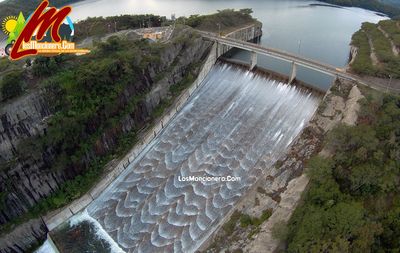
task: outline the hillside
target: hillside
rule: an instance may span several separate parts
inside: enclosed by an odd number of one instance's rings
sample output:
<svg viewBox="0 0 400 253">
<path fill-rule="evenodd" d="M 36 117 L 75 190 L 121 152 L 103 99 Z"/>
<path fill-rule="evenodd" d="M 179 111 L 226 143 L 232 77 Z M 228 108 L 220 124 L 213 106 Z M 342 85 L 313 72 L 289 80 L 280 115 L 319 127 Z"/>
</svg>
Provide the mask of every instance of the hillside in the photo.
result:
<svg viewBox="0 0 400 253">
<path fill-rule="evenodd" d="M 357 54 L 351 65 L 351 70 L 358 74 L 381 77 L 386 78 L 390 76 L 394 78 L 400 78 L 400 59 L 399 55 L 400 49 L 400 25 L 399 21 L 385 20 L 378 23 L 379 24 L 363 23 L 362 28 L 353 35 L 352 42 L 352 46 L 357 48 Z"/>
<path fill-rule="evenodd" d="M 400 8 L 400 1 L 396 0 L 380 0 L 380 2 L 381 2 L 388 5 L 394 6 Z"/>
<path fill-rule="evenodd" d="M 367 9 L 372 11 L 384 13 L 390 17 L 395 18 L 400 17 L 400 8 L 393 5 L 396 1 L 392 0 L 381 1 L 375 0 L 321 0 L 319 1 L 337 5 L 349 7 L 357 7 Z"/>
<path fill-rule="evenodd" d="M 400 96 L 387 95 L 359 86 L 365 98 L 361 100 L 361 108 L 356 125 L 352 126 L 341 125 L 334 128 L 328 136 L 323 154 L 313 157 L 308 163 L 310 181 L 308 191 L 304 193 L 302 204 L 295 210 L 287 229 L 283 226 L 275 228 L 275 236 L 286 241 L 286 252 L 292 253 L 299 252 L 400 252 L 400 246 L 400 170 Z"/>
</svg>

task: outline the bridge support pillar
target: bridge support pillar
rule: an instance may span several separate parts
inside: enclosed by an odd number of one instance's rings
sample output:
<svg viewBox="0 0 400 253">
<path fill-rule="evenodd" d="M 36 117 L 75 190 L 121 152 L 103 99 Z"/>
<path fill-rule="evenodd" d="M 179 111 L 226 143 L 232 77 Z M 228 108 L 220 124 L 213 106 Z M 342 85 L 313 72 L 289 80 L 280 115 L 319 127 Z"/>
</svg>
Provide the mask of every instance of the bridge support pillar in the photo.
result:
<svg viewBox="0 0 400 253">
<path fill-rule="evenodd" d="M 251 59 L 250 66 L 250 70 L 253 70 L 254 68 L 257 64 L 257 53 L 255 52 L 251 52 Z"/>
<path fill-rule="evenodd" d="M 292 67 L 290 76 L 289 77 L 289 82 L 287 83 L 291 84 L 296 78 L 297 72 L 297 66 L 295 62 L 293 60 L 292 65 Z"/>
</svg>

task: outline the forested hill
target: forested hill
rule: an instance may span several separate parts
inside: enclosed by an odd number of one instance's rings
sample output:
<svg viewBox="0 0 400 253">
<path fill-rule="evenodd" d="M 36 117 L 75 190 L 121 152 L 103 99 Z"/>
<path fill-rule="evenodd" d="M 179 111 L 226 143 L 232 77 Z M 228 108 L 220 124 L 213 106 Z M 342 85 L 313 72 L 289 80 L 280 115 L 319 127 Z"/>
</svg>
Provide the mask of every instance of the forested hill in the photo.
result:
<svg viewBox="0 0 400 253">
<path fill-rule="evenodd" d="M 392 4 L 396 1 L 391 1 L 387 0 L 383 1 L 375 0 L 321 0 L 319 1 L 337 5 L 352 7 L 358 7 L 366 9 L 373 11 L 380 12 L 385 14 L 392 18 L 400 18 L 400 7 L 398 7 L 394 4 Z"/>
<path fill-rule="evenodd" d="M 396 0 L 379 0 L 380 2 L 390 5 L 400 8 L 400 1 Z"/>
</svg>

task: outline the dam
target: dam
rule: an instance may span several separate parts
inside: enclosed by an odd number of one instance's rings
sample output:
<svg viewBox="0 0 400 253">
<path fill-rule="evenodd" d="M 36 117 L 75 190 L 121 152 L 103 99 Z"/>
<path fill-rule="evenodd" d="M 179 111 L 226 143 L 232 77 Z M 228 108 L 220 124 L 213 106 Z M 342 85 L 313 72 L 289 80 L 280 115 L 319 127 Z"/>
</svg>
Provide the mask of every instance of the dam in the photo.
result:
<svg viewBox="0 0 400 253">
<path fill-rule="evenodd" d="M 157 137 L 153 139 L 143 152 L 81 213 L 76 215 L 51 233 L 59 252 L 195 252 L 210 236 L 260 176 L 267 175 L 270 169 L 304 128 L 317 109 L 320 99 L 309 90 L 273 80 L 261 75 L 227 64 L 220 63 L 213 67 L 201 85 L 192 95 L 183 107 Z M 76 242 L 81 239 L 85 244 Z"/>
</svg>

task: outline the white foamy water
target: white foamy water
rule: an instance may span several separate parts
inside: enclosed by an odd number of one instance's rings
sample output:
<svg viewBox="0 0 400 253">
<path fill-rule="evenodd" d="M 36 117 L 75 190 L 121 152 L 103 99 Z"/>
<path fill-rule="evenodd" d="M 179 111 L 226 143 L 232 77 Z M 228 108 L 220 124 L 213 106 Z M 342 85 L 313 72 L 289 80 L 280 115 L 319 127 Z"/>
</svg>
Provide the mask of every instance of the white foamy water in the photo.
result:
<svg viewBox="0 0 400 253">
<path fill-rule="evenodd" d="M 145 152 L 124 171 L 87 209 L 87 213 L 75 219 L 72 223 L 88 220 L 97 224 L 100 236 L 127 252 L 194 252 L 210 235 L 225 216 L 263 173 L 267 175 L 270 168 L 283 153 L 311 118 L 317 108 L 318 100 L 311 95 L 293 86 L 277 82 L 255 74 L 226 65 L 219 65 L 214 67 L 206 79 L 204 84 L 160 135 L 149 145 Z M 241 181 L 231 182 L 195 182 L 179 181 L 178 177 L 227 176 L 240 177 Z"/>
<path fill-rule="evenodd" d="M 37 253 L 59 253 L 59 252 L 55 246 L 54 246 L 52 241 L 50 240 L 52 239 L 47 239 L 41 247 L 34 252 Z"/>
<path fill-rule="evenodd" d="M 99 223 L 92 217 L 88 214 L 87 209 L 84 210 L 84 211 L 78 214 L 73 216 L 69 221 L 69 225 L 72 226 L 76 225 L 82 222 L 86 221 L 90 223 L 94 226 L 96 230 L 96 237 L 105 241 L 109 244 L 111 252 L 114 253 L 124 253 L 124 252 L 114 240 L 108 235 L 106 231 L 104 231 Z"/>
</svg>

